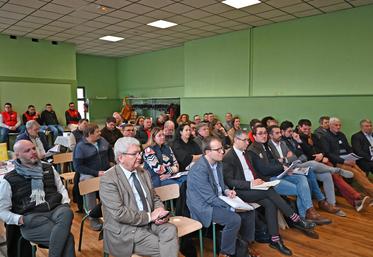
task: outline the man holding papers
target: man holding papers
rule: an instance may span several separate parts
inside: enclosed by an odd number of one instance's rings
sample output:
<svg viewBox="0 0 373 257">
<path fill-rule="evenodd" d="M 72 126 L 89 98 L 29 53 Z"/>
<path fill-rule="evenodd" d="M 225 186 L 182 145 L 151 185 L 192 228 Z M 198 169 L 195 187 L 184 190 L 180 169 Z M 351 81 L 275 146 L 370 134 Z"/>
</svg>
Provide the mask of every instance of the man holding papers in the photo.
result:
<svg viewBox="0 0 373 257">
<path fill-rule="evenodd" d="M 260 204 L 265 210 L 265 215 L 266 223 L 268 227 L 268 231 L 271 237 L 270 247 L 274 248 L 286 255 L 292 255 L 292 251 L 284 245 L 279 234 L 277 215 L 277 210 L 279 209 L 294 222 L 295 227 L 303 230 L 306 229 L 310 229 L 316 225 L 313 223 L 307 222 L 300 218 L 274 189 L 270 187 L 258 189 L 260 185 L 264 185 L 266 182 L 259 178 L 245 154 L 245 151 L 249 143 L 247 133 L 241 130 L 237 130 L 234 135 L 233 147 L 226 154 L 223 159 L 223 171 L 225 183 L 231 188 L 235 188 L 238 196 L 243 200 L 247 202 L 254 202 Z"/>
<path fill-rule="evenodd" d="M 248 154 L 255 170 L 260 178 L 266 181 L 276 179 L 276 177 L 283 172 L 286 167 L 275 158 L 274 157 L 270 149 L 266 144 L 268 135 L 266 129 L 262 124 L 253 128 L 253 134 L 255 141 L 248 149 Z M 331 221 L 325 218 L 321 217 L 319 213 L 314 209 L 311 197 L 310 188 L 306 177 L 301 175 L 296 175 L 288 174 L 280 179 L 280 184 L 275 187 L 276 192 L 282 195 L 291 195 L 297 197 L 297 205 L 300 216 L 318 224 L 329 224 Z"/>
<path fill-rule="evenodd" d="M 247 253 L 249 243 L 254 241 L 255 225 L 255 211 L 242 212 L 236 213 L 234 209 L 219 197 L 224 195 L 231 198 L 235 198 L 237 193 L 233 190 L 229 190 L 227 186 L 224 184 L 222 170 L 222 161 L 224 153 L 224 149 L 219 138 L 212 137 L 208 137 L 202 141 L 202 150 L 204 154 L 192 167 L 188 174 L 187 183 L 187 205 L 190 211 L 192 218 L 201 222 L 204 227 L 209 227 L 213 222 L 223 226 L 221 241 L 221 247 L 219 257 L 227 256 L 246 257 L 251 256 L 253 257 L 257 255 Z"/>
</svg>

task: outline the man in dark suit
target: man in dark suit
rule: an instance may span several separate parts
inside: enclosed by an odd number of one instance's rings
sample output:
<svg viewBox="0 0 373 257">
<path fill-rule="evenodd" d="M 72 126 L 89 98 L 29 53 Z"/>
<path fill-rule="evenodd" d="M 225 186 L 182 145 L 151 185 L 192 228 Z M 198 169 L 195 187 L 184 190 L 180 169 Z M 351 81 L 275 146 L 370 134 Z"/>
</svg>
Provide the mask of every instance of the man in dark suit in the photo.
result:
<svg viewBox="0 0 373 257">
<path fill-rule="evenodd" d="M 373 132 L 372 123 L 369 119 L 365 119 L 360 122 L 360 126 L 361 130 L 353 135 L 352 134 L 351 140 L 352 148 L 354 153 L 363 158 L 357 161 L 357 165 L 369 176 L 369 172 L 373 173 Z"/>
<path fill-rule="evenodd" d="M 224 195 L 231 198 L 236 197 L 236 191 L 228 189 L 223 180 L 222 167 L 222 161 L 224 153 L 224 149 L 219 138 L 211 137 L 207 137 L 202 144 L 202 149 L 204 154 L 192 167 L 188 175 L 187 186 L 187 205 L 190 211 L 192 218 L 201 222 L 204 227 L 209 227 L 213 222 L 223 226 L 221 241 L 221 247 L 219 257 L 236 255 L 235 256 L 239 257 L 256 256 L 247 254 L 248 246 L 249 242 L 254 241 L 255 223 L 255 211 L 237 213 L 224 201 L 218 197 Z"/>
<path fill-rule="evenodd" d="M 303 230 L 313 228 L 315 224 L 302 220 L 290 207 L 281 196 L 277 194 L 273 188 L 269 188 L 268 190 L 256 190 L 251 188 L 254 186 L 259 185 L 264 183 L 264 181 L 257 177 L 256 173 L 248 159 L 245 155 L 245 151 L 249 143 L 247 133 L 241 130 L 237 130 L 234 135 L 233 147 L 227 152 L 223 159 L 223 166 L 224 182 L 231 188 L 235 188 L 238 196 L 246 202 L 255 202 L 264 207 L 266 221 L 271 238 L 270 247 L 274 248 L 286 255 L 292 255 L 292 251 L 284 245 L 280 237 L 278 228 L 277 211 L 279 209 L 288 217 L 294 221 L 295 228 L 296 227 Z"/>
</svg>

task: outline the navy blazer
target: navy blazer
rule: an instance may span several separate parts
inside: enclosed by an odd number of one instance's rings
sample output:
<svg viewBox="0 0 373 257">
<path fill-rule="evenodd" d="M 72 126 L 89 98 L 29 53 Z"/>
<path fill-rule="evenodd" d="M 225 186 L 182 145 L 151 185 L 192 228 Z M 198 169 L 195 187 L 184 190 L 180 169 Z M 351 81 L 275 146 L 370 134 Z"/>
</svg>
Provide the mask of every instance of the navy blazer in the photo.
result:
<svg viewBox="0 0 373 257">
<path fill-rule="evenodd" d="M 352 148 L 354 152 L 355 153 L 359 156 L 363 157 L 365 160 L 370 161 L 371 161 L 371 157 L 369 147 L 371 146 L 369 141 L 366 137 L 362 131 L 360 131 L 353 135 L 352 134 L 351 140 Z"/>
<path fill-rule="evenodd" d="M 187 179 L 187 205 L 190 211 L 191 217 L 192 218 L 201 222 L 205 227 L 209 227 L 212 221 L 212 217 L 213 207 L 216 207 L 229 209 L 231 207 L 218 197 L 218 188 L 213 175 L 213 172 L 210 165 L 203 155 L 192 167 L 188 174 Z M 222 164 L 218 162 L 217 167 L 219 182 L 222 188 L 223 194 L 224 195 L 225 190 L 228 189 L 223 180 L 222 168 Z"/>
</svg>

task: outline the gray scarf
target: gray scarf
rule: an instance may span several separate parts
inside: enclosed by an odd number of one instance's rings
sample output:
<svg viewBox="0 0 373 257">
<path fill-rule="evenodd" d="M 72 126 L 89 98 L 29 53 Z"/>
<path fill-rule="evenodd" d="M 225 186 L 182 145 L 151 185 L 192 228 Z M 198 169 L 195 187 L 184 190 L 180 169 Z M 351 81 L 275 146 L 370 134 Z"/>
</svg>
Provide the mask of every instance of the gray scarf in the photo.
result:
<svg viewBox="0 0 373 257">
<path fill-rule="evenodd" d="M 36 206 L 45 202 L 45 196 L 43 180 L 43 171 L 41 162 L 39 161 L 32 167 L 28 167 L 24 165 L 18 159 L 14 162 L 15 166 L 15 169 L 16 173 L 26 178 L 27 179 L 31 179 L 31 187 L 32 191 L 30 197 L 31 202 L 36 202 Z"/>
</svg>

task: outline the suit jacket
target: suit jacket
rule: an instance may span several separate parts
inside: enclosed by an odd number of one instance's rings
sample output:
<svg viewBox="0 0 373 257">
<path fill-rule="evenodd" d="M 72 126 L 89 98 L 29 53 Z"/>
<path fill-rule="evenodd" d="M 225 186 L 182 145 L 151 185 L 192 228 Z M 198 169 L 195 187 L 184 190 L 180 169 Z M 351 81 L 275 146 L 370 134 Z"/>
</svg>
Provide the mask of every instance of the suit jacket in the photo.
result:
<svg viewBox="0 0 373 257">
<path fill-rule="evenodd" d="M 287 145 L 284 141 L 280 141 L 280 147 L 282 151 L 282 153 L 285 159 L 285 163 L 290 164 L 294 161 L 298 159 L 294 152 L 291 157 L 288 158 L 286 157 L 289 151 L 290 153 L 291 151 Z M 268 143 L 268 145 L 275 159 L 280 159 L 281 157 L 276 147 L 272 141 L 273 140 L 269 140 Z"/>
<path fill-rule="evenodd" d="M 247 181 L 246 181 L 243 168 L 239 158 L 237 154 L 233 148 L 231 148 L 225 155 L 223 159 L 223 170 L 224 180 L 226 184 L 229 188 L 234 188 L 237 192 L 241 190 L 241 191 L 245 190 L 246 191 L 250 189 L 251 189 L 251 182 Z"/>
<path fill-rule="evenodd" d="M 363 157 L 366 161 L 371 161 L 371 156 L 369 148 L 371 145 L 370 143 L 362 131 L 356 133 L 351 137 L 351 141 L 353 152 L 355 153 L 359 156 Z"/>
<path fill-rule="evenodd" d="M 100 197 L 102 202 L 103 214 L 105 221 L 103 226 L 104 230 L 105 245 L 110 254 L 117 257 L 120 256 L 126 257 L 132 255 L 133 251 L 135 233 L 140 233 L 136 230 L 141 226 L 147 226 L 149 223 L 148 213 L 144 211 L 139 211 L 132 189 L 123 171 L 119 165 L 115 165 L 114 167 L 110 168 L 100 180 Z M 157 194 L 154 192 L 148 172 L 138 167 L 137 172 L 139 180 L 146 192 L 147 200 L 152 211 L 156 208 L 163 207 L 163 204 Z"/>
<path fill-rule="evenodd" d="M 345 160 L 340 157 L 341 153 L 340 151 L 341 149 L 345 149 L 346 151 L 342 154 L 348 154 L 352 152 L 352 149 L 348 143 L 346 136 L 341 132 L 339 132 L 336 134 L 332 133 L 329 129 L 327 132 L 324 136 L 321 137 L 320 141 L 323 154 L 331 161 L 334 165 L 338 163 L 343 164 Z"/>
<path fill-rule="evenodd" d="M 190 211 L 191 218 L 195 219 L 201 222 L 205 227 L 209 227 L 211 223 L 212 219 L 213 207 L 217 207 L 229 209 L 231 207 L 218 197 L 218 187 L 215 181 L 212 170 L 210 165 L 203 155 L 192 167 L 188 174 L 187 183 L 187 205 Z M 224 184 L 222 170 L 222 164 L 218 162 L 217 167 L 219 182 L 222 188 L 223 194 L 224 196 L 224 191 L 229 188 Z"/>
<path fill-rule="evenodd" d="M 283 165 L 274 157 L 272 152 L 270 148 L 265 146 L 266 145 L 256 142 L 255 142 L 248 147 L 248 155 L 257 175 L 264 181 L 268 181 L 271 177 L 276 176 L 283 172 Z"/>
</svg>

